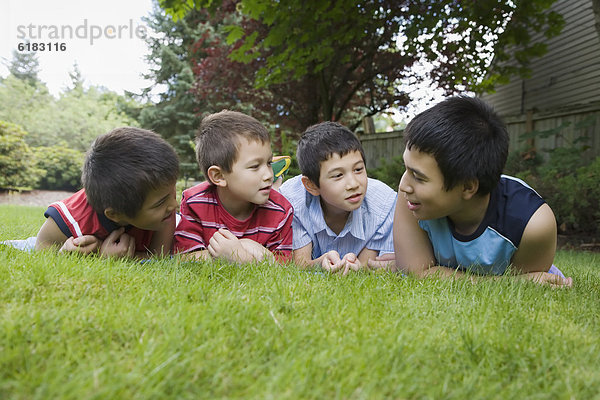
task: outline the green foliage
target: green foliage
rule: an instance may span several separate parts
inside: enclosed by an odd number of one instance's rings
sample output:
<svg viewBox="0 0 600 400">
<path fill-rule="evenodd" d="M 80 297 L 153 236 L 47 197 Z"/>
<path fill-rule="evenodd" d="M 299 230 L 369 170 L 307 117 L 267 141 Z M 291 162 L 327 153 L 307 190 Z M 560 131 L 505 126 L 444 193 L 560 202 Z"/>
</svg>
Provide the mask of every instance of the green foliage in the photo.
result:
<svg viewBox="0 0 600 400">
<path fill-rule="evenodd" d="M 33 148 L 36 160 L 36 165 L 38 168 L 46 171 L 45 175 L 41 178 L 37 187 L 41 189 L 75 191 L 81 188 L 81 171 L 84 157 L 84 153 L 62 146 L 51 146 L 49 147 L 39 147 Z"/>
<path fill-rule="evenodd" d="M 590 161 L 586 154 L 590 147 L 588 143 L 590 139 L 586 134 L 588 128 L 595 123 L 596 117 L 592 116 L 581 121 L 573 127 L 576 132 L 584 133 L 571 140 L 566 132 L 571 123 L 567 121 L 552 129 L 531 132 L 521 135 L 520 140 L 555 138 L 561 141 L 564 145 L 551 149 L 542 149 L 542 153 L 531 149 L 527 151 L 514 153 L 510 155 L 505 171 L 509 174 L 519 176 L 534 188 L 546 201 L 555 213 L 560 233 L 581 233 L 589 235 L 600 235 L 600 210 L 597 205 L 600 197 L 600 156 Z"/>
<path fill-rule="evenodd" d="M 20 52 L 13 49 L 12 58 L 8 64 L 8 70 L 13 76 L 27 84 L 35 87 L 40 81 L 38 77 L 39 69 L 39 64 L 38 53 L 34 52 Z"/>
<path fill-rule="evenodd" d="M 378 64 L 392 53 L 402 53 L 407 57 L 394 60 L 408 69 L 414 68 L 412 57 L 428 61 L 434 66 L 430 78 L 448 92 L 464 90 L 490 90 L 499 79 L 528 73 L 529 60 L 546 52 L 546 46 L 533 38 L 540 33 L 547 38 L 557 35 L 564 27 L 564 19 L 556 12 L 547 10 L 554 1 L 540 0 L 501 2 L 494 0 L 482 0 L 475 2 L 370 1 L 325 2 L 290 0 L 240 0 L 235 8 L 246 20 L 255 23 L 239 24 L 227 28 L 229 43 L 239 39 L 231 54 L 232 59 L 243 62 L 254 62 L 258 59 L 265 59 L 254 75 L 255 88 L 272 87 L 291 81 L 301 81 L 305 76 L 316 75 L 332 84 L 327 88 L 342 90 L 335 83 L 339 78 L 346 83 L 355 74 L 369 77 L 369 84 L 359 85 L 355 89 L 383 97 L 383 91 L 374 90 L 377 85 L 392 86 L 395 77 L 404 79 L 419 76 L 418 68 L 406 74 L 389 74 L 392 65 Z M 226 1 L 159 0 L 159 4 L 167 13 L 180 18 L 197 9 L 206 8 L 214 12 L 231 4 Z M 335 104 L 331 97 L 325 96 L 322 106 L 326 121 L 334 114 L 340 120 L 338 111 L 327 115 L 327 104 Z M 498 61 L 491 72 L 488 68 L 493 55 Z M 332 65 L 345 72 L 336 77 Z M 359 69 L 345 69 L 347 64 L 360 65 Z M 326 86 L 318 89 L 319 95 L 325 95 Z M 357 49 L 362 58 L 353 54 Z M 516 47 L 516 56 L 511 57 Z"/>
<path fill-rule="evenodd" d="M 154 35 L 146 40 L 151 53 L 146 57 L 152 68 L 147 77 L 155 83 L 144 91 L 141 97 L 151 102 L 140 111 L 139 120 L 142 127 L 153 130 L 165 138 L 176 149 L 181 163 L 181 173 L 184 178 L 198 179 L 202 176 L 197 165 L 193 143 L 205 106 L 192 92 L 195 81 L 192 70 L 196 64 L 197 51 L 192 48 L 194 42 L 212 31 L 204 24 L 205 20 L 201 13 L 191 12 L 176 21 L 155 9 L 152 15 L 144 20 L 151 29 L 164 35 Z M 157 101 L 155 91 L 157 87 L 161 92 Z"/>
<path fill-rule="evenodd" d="M 402 156 L 396 156 L 390 160 L 383 158 L 381 159 L 379 168 L 368 170 L 368 175 L 385 183 L 397 192 L 400 180 L 405 170 Z"/>
<path fill-rule="evenodd" d="M 578 164 L 573 161 L 573 154 L 568 152 L 565 157 L 562 153 L 555 153 L 548 163 L 541 166 L 536 169 L 522 172 L 518 175 L 535 188 L 547 202 L 554 212 L 561 233 L 582 233 L 590 235 L 600 235 L 600 210 L 597 205 L 600 198 L 600 156 L 588 164 L 571 169 L 568 167 Z M 559 163 L 564 160 L 564 169 Z"/>
<path fill-rule="evenodd" d="M 2 121 L 0 121 L 0 170 L 3 172 L 0 175 L 0 187 L 7 188 L 30 188 L 35 185 L 44 173 L 42 169 L 36 167 L 36 160 L 33 152 L 24 140 L 27 133 L 18 125 Z"/>
<path fill-rule="evenodd" d="M 44 83 L 29 84 L 10 75 L 0 82 L 0 120 L 8 121 L 22 126 L 28 133 L 25 139 L 30 146 L 50 146 L 63 142 L 70 148 L 81 151 L 85 151 L 96 137 L 120 126 L 139 126 L 136 121 L 119 108 L 124 103 L 119 100 L 120 96 L 105 89 L 92 86 L 88 89 L 78 86 L 63 92 L 58 99 L 50 95 Z"/>
</svg>

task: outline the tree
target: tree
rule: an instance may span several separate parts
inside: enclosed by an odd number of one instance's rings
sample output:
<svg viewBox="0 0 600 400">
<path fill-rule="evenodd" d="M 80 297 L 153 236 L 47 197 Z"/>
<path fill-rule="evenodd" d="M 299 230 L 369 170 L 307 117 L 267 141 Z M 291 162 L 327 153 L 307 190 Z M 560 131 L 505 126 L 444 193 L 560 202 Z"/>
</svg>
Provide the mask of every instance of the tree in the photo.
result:
<svg viewBox="0 0 600 400">
<path fill-rule="evenodd" d="M 0 177 L 0 187 L 13 189 L 34 186 L 43 175 L 45 171 L 36 167 L 36 160 L 33 152 L 23 138 L 28 134 L 20 126 L 0 120 L 0 170 L 2 170 Z"/>
<path fill-rule="evenodd" d="M 71 80 L 72 85 L 73 86 L 68 89 L 71 90 L 78 90 L 82 91 L 83 89 L 84 80 L 78 65 L 76 61 L 73 66 L 73 71 L 68 73 Z"/>
<path fill-rule="evenodd" d="M 180 158 L 182 173 L 186 176 L 196 176 L 200 174 L 196 163 L 193 141 L 201 120 L 204 104 L 198 100 L 193 91 L 195 81 L 192 69 L 192 58 L 197 50 L 193 47 L 210 27 L 206 27 L 207 13 L 202 10 L 190 12 L 176 22 L 156 7 L 150 17 L 145 20 L 149 27 L 160 34 L 147 39 L 150 53 L 146 58 L 151 66 L 150 73 L 145 77 L 153 80 L 154 84 L 143 91 L 140 97 L 154 103 L 143 108 L 140 114 L 139 121 L 144 128 L 151 129 L 162 135 L 176 150 Z M 157 95 L 156 90 L 162 91 Z"/>
<path fill-rule="evenodd" d="M 12 55 L 12 59 L 7 65 L 10 73 L 18 79 L 28 83 L 33 86 L 41 82 L 38 77 L 39 69 L 39 60 L 36 52 L 19 52 L 13 49 Z"/>
<path fill-rule="evenodd" d="M 402 108 L 408 101 L 408 94 L 399 90 L 400 83 L 429 78 L 449 93 L 465 90 L 480 91 L 490 89 L 501 77 L 527 73 L 527 64 L 530 58 L 544 52 L 544 45 L 530 44 L 531 33 L 539 32 L 554 36 L 562 27 L 562 18 L 554 12 L 543 12 L 552 4 L 552 0 L 502 2 L 498 0 L 425 2 L 418 0 L 323 1 L 271 0 L 210 1 L 206 0 L 160 0 L 161 6 L 170 14 L 180 18 L 188 14 L 191 5 L 196 8 L 208 7 L 228 35 L 226 44 L 215 43 L 213 50 L 196 66 L 199 94 L 205 98 L 230 96 L 229 102 L 247 101 L 271 115 L 272 119 L 296 128 L 323 120 L 339 120 L 355 128 L 363 116 L 372 115 L 390 107 Z M 500 61 L 508 60 L 508 47 L 518 48 L 516 63 L 501 63 L 490 75 L 488 68 L 492 54 Z M 418 59 L 433 64 L 429 77 L 423 77 L 415 63 Z M 233 24 L 225 22 L 224 9 L 235 16 Z M 295 125 L 285 119 L 295 119 Z"/>
<path fill-rule="evenodd" d="M 93 140 L 98 136 L 118 126 L 131 125 L 138 126 L 137 121 L 127 115 L 120 109 L 122 102 L 119 95 L 100 87 L 92 86 L 86 89 L 82 87 L 70 89 L 60 94 L 58 100 L 49 94 L 44 84 L 38 83 L 33 86 L 10 75 L 0 83 L 0 119 L 20 125 L 28 132 L 24 140 L 31 146 L 50 146 L 58 144 L 80 151 L 86 151 Z"/>
</svg>

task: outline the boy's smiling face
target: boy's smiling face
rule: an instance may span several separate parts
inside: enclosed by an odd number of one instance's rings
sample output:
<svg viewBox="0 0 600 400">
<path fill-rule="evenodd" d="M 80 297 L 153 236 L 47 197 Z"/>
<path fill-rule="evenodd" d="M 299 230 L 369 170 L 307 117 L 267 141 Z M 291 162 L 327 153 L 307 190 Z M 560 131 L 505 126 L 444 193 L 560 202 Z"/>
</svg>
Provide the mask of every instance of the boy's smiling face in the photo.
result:
<svg viewBox="0 0 600 400">
<path fill-rule="evenodd" d="M 325 213 L 331 214 L 346 213 L 358 209 L 361 205 L 364 199 L 367 189 L 368 179 L 365 164 L 360 151 L 354 151 L 340 157 L 340 154 L 334 154 L 320 164 L 319 188 L 314 187 L 310 192 L 314 195 L 320 195 Z"/>
<path fill-rule="evenodd" d="M 133 218 L 119 214 L 114 221 L 121 225 L 132 225 L 140 229 L 155 231 L 161 230 L 165 223 L 169 223 L 172 218 L 174 219 L 174 213 L 178 204 L 176 198 L 175 182 L 173 182 L 149 191 L 141 208 Z"/>
<path fill-rule="evenodd" d="M 436 160 L 431 154 L 424 153 L 414 148 L 410 150 L 406 148 L 403 155 L 406 170 L 401 179 L 398 188 L 406 200 L 406 205 L 417 219 L 422 220 L 435 219 L 453 215 L 463 211 L 463 194 L 462 185 L 458 185 L 447 191 L 444 187 L 444 178 Z"/>
</svg>

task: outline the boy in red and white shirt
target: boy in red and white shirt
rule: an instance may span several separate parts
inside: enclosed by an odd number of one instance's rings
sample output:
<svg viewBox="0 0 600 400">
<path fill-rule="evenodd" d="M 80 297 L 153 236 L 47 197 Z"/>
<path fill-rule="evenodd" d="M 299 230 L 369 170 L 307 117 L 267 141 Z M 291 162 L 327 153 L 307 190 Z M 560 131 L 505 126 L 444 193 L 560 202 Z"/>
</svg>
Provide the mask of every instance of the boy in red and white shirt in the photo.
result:
<svg viewBox="0 0 600 400">
<path fill-rule="evenodd" d="M 220 258 L 235 262 L 249 262 L 275 258 L 279 261 L 287 261 L 291 259 L 293 210 L 291 205 L 280 193 L 273 189 L 272 155 L 269 134 L 265 127 L 254 118 L 238 112 L 225 110 L 203 118 L 196 140 L 197 159 L 206 181 L 183 192 L 180 211 L 182 217 L 175 231 L 174 242 L 174 253 L 182 253 L 184 258 L 199 259 Z"/>
<path fill-rule="evenodd" d="M 97 253 L 102 256 L 125 257 L 146 257 L 154 255 L 162 256 L 170 253 L 175 225 L 175 212 L 177 205 L 175 194 L 175 185 L 179 170 L 178 158 L 173 148 L 156 133 L 133 127 L 125 127 L 116 129 L 96 139 L 87 153 L 82 175 L 83 189 L 64 200 L 50 204 L 45 214 L 47 219 L 38 233 L 35 246 L 36 250 L 57 247 L 63 252 Z"/>
</svg>

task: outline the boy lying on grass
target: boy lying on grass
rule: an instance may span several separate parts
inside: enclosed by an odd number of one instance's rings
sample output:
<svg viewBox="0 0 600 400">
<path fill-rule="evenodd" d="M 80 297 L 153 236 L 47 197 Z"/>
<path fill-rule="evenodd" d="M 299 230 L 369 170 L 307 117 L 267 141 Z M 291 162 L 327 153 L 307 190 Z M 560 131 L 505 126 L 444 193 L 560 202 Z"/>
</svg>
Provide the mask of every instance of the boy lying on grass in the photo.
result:
<svg viewBox="0 0 600 400">
<path fill-rule="evenodd" d="M 521 180 L 501 174 L 508 155 L 508 135 L 505 125 L 489 106 L 477 98 L 452 97 L 417 115 L 404 130 L 406 146 L 403 156 L 406 170 L 399 184 L 399 198 L 396 208 L 394 226 L 396 265 L 401 270 L 421 276 L 437 275 L 446 276 L 462 275 L 464 270 L 483 275 L 503 275 L 511 265 L 510 272 L 538 282 L 558 286 L 572 286 L 572 278 L 567 278 L 552 264 L 555 255 L 557 234 L 555 217 L 551 209 L 535 191 Z"/>
<path fill-rule="evenodd" d="M 197 161 L 207 181 L 184 191 L 180 206 L 181 219 L 175 231 L 174 252 L 181 254 L 184 259 L 209 259 L 216 258 L 243 263 L 275 258 L 280 261 L 288 261 L 291 256 L 293 209 L 289 202 L 278 192 L 273 189 L 274 172 L 271 165 L 273 157 L 270 142 L 270 136 L 266 128 L 254 118 L 238 112 L 225 110 L 203 118 L 196 139 Z"/>
<path fill-rule="evenodd" d="M 364 152 L 359 139 L 347 128 L 335 122 L 325 122 L 309 127 L 303 134 L 297 146 L 297 158 L 302 174 L 283 183 L 279 191 L 294 205 L 293 234 L 293 259 L 300 266 L 320 265 L 326 271 L 346 273 L 363 268 L 393 268 L 393 261 L 380 261 L 376 258 L 381 254 L 393 253 L 392 231 L 396 192 L 380 181 L 367 177 Z"/>
<path fill-rule="evenodd" d="M 126 127 L 116 129 L 97 138 L 87 153 L 82 172 L 83 189 L 66 199 L 50 205 L 44 214 L 47 218 L 38 233 L 35 246 L 36 250 L 55 247 L 61 252 L 97 253 L 102 256 L 125 257 L 137 257 L 162 256 L 170 253 L 175 225 L 175 212 L 177 205 L 175 194 L 175 185 L 179 170 L 178 158 L 173 148 L 156 133 L 133 127 Z"/>
</svg>

